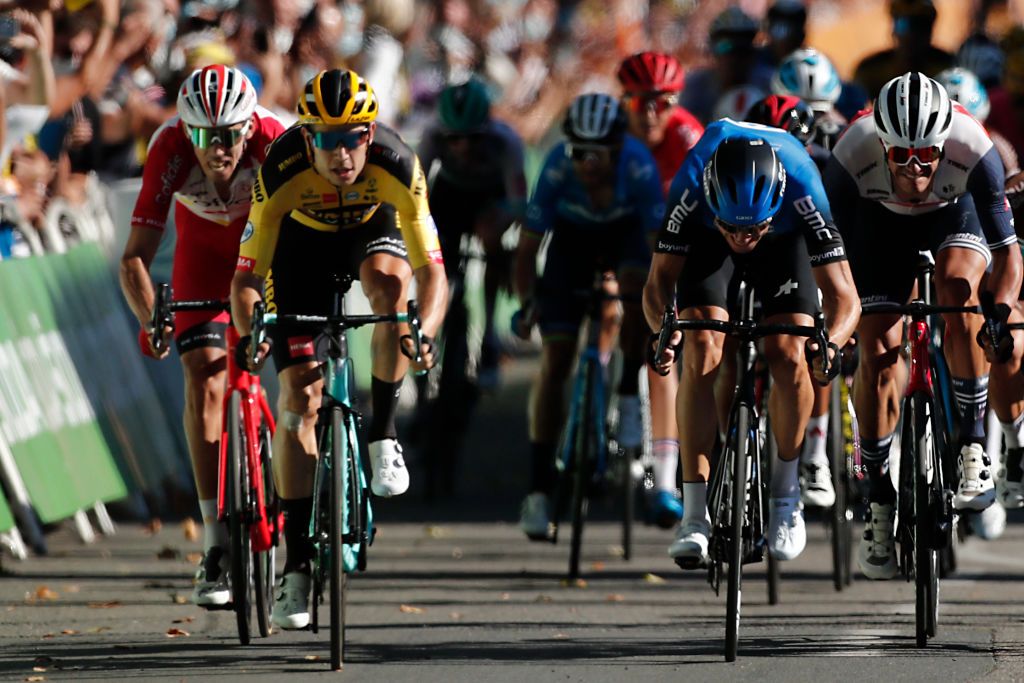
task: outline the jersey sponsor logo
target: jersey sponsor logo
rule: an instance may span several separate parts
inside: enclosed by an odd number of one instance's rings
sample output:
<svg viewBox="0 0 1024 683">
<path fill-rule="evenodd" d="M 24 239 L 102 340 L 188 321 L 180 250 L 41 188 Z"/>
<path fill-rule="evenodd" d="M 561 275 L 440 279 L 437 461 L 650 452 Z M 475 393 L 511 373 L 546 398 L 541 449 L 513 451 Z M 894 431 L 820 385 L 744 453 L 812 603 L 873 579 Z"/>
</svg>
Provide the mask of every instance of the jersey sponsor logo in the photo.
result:
<svg viewBox="0 0 1024 683">
<path fill-rule="evenodd" d="M 339 201 L 339 197 L 338 193 L 322 193 L 320 196 L 320 201 L 325 204 L 337 204 Z"/>
<path fill-rule="evenodd" d="M 809 195 L 796 200 L 793 205 L 796 211 L 815 232 L 815 236 L 818 240 L 825 241 L 833 239 L 833 233 L 826 227 L 826 223 L 821 213 L 816 207 L 812 199 Z"/>
<path fill-rule="evenodd" d="M 688 187 L 683 193 L 678 203 L 673 209 L 669 217 L 667 225 L 667 230 L 674 234 L 678 234 L 682 226 L 682 223 L 686 217 L 696 209 L 698 205 L 698 201 L 694 199 L 687 203 L 687 199 L 690 191 Z"/>
<path fill-rule="evenodd" d="M 176 154 L 167 163 L 166 171 L 160 176 L 161 188 L 154 199 L 158 203 L 169 203 L 172 195 L 172 187 L 181 168 L 183 161 L 181 156 Z"/>
<path fill-rule="evenodd" d="M 289 166 L 293 164 L 297 161 L 302 157 L 302 153 L 298 152 L 287 158 L 279 164 L 277 168 L 279 172 L 283 171 Z"/>
<path fill-rule="evenodd" d="M 315 350 L 313 340 L 311 336 L 303 336 L 299 337 L 289 337 L 287 340 L 289 355 L 292 358 L 297 358 L 315 355 Z"/>
<path fill-rule="evenodd" d="M 780 286 L 773 298 L 777 298 L 781 296 L 787 296 L 798 289 L 799 284 L 790 278 Z"/>
<path fill-rule="evenodd" d="M 873 161 L 872 163 L 866 166 L 854 174 L 856 179 L 860 179 L 866 175 L 878 165 L 878 161 Z"/>
<path fill-rule="evenodd" d="M 636 161 L 630 161 L 629 168 L 630 175 L 633 179 L 640 180 L 645 180 L 651 177 L 655 170 L 651 165 L 640 163 Z"/>
<path fill-rule="evenodd" d="M 947 158 L 942 159 L 950 165 L 965 173 L 969 171 L 969 168 L 965 165 L 961 163 L 950 158 L 946 157 Z"/>
<path fill-rule="evenodd" d="M 656 250 L 662 253 L 686 253 L 688 250 L 688 246 L 684 245 L 677 245 L 658 240 Z"/>
<path fill-rule="evenodd" d="M 262 185 L 259 174 L 257 174 L 253 184 L 253 194 L 255 201 L 260 202 L 265 202 L 265 196 L 263 192 Z"/>
<path fill-rule="evenodd" d="M 434 264 L 438 264 L 443 263 L 443 258 L 441 249 L 433 249 L 427 251 L 427 259 L 429 263 Z"/>
<path fill-rule="evenodd" d="M 810 262 L 812 266 L 824 265 L 828 263 L 846 258 L 845 248 L 842 246 L 838 246 L 820 254 L 810 254 Z"/>
<path fill-rule="evenodd" d="M 354 192 L 349 192 L 344 195 L 344 199 L 347 201 L 352 201 L 358 199 L 361 193 L 352 191 Z"/>
<path fill-rule="evenodd" d="M 247 221 L 244 228 L 243 232 L 241 236 L 240 243 L 243 243 L 247 241 L 253 236 L 254 232 L 254 227 L 252 221 Z"/>
<path fill-rule="evenodd" d="M 239 256 L 236 266 L 236 270 L 239 271 L 250 272 L 254 270 L 255 264 L 254 259 L 246 257 Z"/>
</svg>

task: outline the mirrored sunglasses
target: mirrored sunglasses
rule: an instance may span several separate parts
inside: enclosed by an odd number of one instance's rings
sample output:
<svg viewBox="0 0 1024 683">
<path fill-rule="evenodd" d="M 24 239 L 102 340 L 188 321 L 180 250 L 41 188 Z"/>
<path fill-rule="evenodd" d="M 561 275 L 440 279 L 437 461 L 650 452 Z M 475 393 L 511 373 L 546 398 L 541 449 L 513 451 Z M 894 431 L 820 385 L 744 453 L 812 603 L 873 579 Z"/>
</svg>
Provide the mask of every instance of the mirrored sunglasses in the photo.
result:
<svg viewBox="0 0 1024 683">
<path fill-rule="evenodd" d="M 566 143 L 565 149 L 568 157 L 574 161 L 584 161 L 589 159 L 602 160 L 610 158 L 613 148 L 605 145 L 593 145 Z"/>
<path fill-rule="evenodd" d="M 249 124 L 247 123 L 239 128 L 226 126 L 222 127 L 197 127 L 185 126 L 193 146 L 204 150 L 216 144 L 232 147 L 240 141 L 247 133 Z"/>
<path fill-rule="evenodd" d="M 768 219 L 756 224 L 745 226 L 740 226 L 728 223 L 718 218 L 714 219 L 716 226 L 726 232 L 731 234 L 754 233 L 760 232 L 769 227 L 772 221 L 771 216 Z"/>
<path fill-rule="evenodd" d="M 677 104 L 678 100 L 676 95 L 668 93 L 645 93 L 641 94 L 627 95 L 624 99 L 626 106 L 629 111 L 636 113 L 645 112 L 653 109 L 655 113 L 659 114 L 663 113 Z"/>
<path fill-rule="evenodd" d="M 928 165 L 940 158 L 942 153 L 942 148 L 937 146 L 922 148 L 906 148 L 893 146 L 886 150 L 888 160 L 899 166 L 905 166 L 915 159 L 922 165 Z"/>
<path fill-rule="evenodd" d="M 362 128 L 354 130 L 335 130 L 324 132 L 311 132 L 313 144 L 318 149 L 331 151 L 343 146 L 347 150 L 355 149 L 366 143 L 369 138 L 369 128 Z"/>
</svg>

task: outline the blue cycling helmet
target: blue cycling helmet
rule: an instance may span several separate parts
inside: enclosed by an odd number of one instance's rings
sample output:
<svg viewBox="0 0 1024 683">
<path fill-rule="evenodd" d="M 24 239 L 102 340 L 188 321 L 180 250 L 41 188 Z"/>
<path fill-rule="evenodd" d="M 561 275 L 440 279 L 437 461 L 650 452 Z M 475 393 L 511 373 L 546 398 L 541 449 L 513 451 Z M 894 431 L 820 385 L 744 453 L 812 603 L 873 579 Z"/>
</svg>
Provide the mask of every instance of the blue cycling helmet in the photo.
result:
<svg viewBox="0 0 1024 683">
<path fill-rule="evenodd" d="M 720 143 L 705 166 L 703 176 L 703 189 L 706 200 L 713 213 L 720 221 L 734 226 L 747 227 L 762 223 L 775 215 L 781 207 L 786 183 L 786 173 L 782 163 L 772 146 L 762 138 L 727 138 Z"/>
</svg>

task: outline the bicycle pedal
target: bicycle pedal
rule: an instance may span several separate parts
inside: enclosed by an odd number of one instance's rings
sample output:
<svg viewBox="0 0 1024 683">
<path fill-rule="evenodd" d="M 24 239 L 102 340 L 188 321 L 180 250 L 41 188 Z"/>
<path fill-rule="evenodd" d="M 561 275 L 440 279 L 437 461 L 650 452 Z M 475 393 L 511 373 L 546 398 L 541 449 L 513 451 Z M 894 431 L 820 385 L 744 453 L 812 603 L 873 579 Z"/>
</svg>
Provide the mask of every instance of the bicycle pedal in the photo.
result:
<svg viewBox="0 0 1024 683">
<path fill-rule="evenodd" d="M 706 558 L 694 557 L 678 557 L 673 559 L 677 566 L 682 569 L 687 571 L 707 568 L 707 562 Z"/>
</svg>

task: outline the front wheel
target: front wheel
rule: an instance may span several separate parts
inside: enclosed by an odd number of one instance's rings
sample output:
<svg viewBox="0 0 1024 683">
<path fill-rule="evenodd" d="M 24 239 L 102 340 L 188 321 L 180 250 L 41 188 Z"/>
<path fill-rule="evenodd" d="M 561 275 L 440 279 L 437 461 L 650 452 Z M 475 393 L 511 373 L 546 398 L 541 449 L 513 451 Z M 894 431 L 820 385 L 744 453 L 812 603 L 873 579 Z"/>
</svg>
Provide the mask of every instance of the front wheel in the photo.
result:
<svg viewBox="0 0 1024 683">
<path fill-rule="evenodd" d="M 750 412 L 742 406 L 738 409 L 735 430 L 729 438 L 733 441 L 731 449 L 733 459 L 731 489 L 730 534 L 727 558 L 729 564 L 727 582 L 727 605 L 725 659 L 730 662 L 735 661 L 738 653 L 738 640 L 741 605 L 741 591 L 743 548 L 743 530 L 745 518 L 747 487 L 747 466 L 752 454 L 749 432 L 752 424 Z"/>
<path fill-rule="evenodd" d="M 934 547 L 937 524 L 929 475 L 940 477 L 938 473 L 930 472 L 934 445 L 931 430 L 928 398 L 922 394 L 917 394 L 912 399 L 913 412 L 912 419 L 913 435 L 910 458 L 904 458 L 900 465 L 908 463 L 913 467 L 913 483 L 914 543 L 913 547 L 916 602 L 915 608 L 916 640 L 918 647 L 926 647 L 928 638 L 936 633 L 938 602 L 938 572 L 937 553 Z"/>
<path fill-rule="evenodd" d="M 347 583 L 344 571 L 343 539 L 345 524 L 344 514 L 347 496 L 347 457 L 348 439 L 345 431 L 343 411 L 339 406 L 331 409 L 331 460 L 329 464 L 330 474 L 329 555 L 330 620 L 331 626 L 330 642 L 331 664 L 332 670 L 340 670 L 343 665 L 343 657 L 345 622 L 345 608 Z"/>
<path fill-rule="evenodd" d="M 271 613 L 275 580 L 275 548 L 273 544 L 264 552 L 253 552 L 253 580 L 255 592 L 255 603 L 259 632 L 262 637 L 268 637 L 272 632 Z M 259 512 L 267 517 L 268 523 L 275 525 L 278 507 L 272 469 L 272 448 L 270 431 L 266 424 L 261 422 L 259 431 L 260 439 L 260 449 L 258 455 L 262 476 L 264 509 Z M 272 541 L 277 536 L 275 532 L 272 536 Z"/>
<path fill-rule="evenodd" d="M 227 500 L 231 546 L 231 591 L 240 642 L 244 645 L 250 644 L 252 605 L 250 599 L 251 565 L 251 541 L 246 516 L 249 509 L 249 492 L 247 458 L 248 445 L 242 417 L 241 396 L 236 390 L 229 399 L 227 434 Z"/>
</svg>

